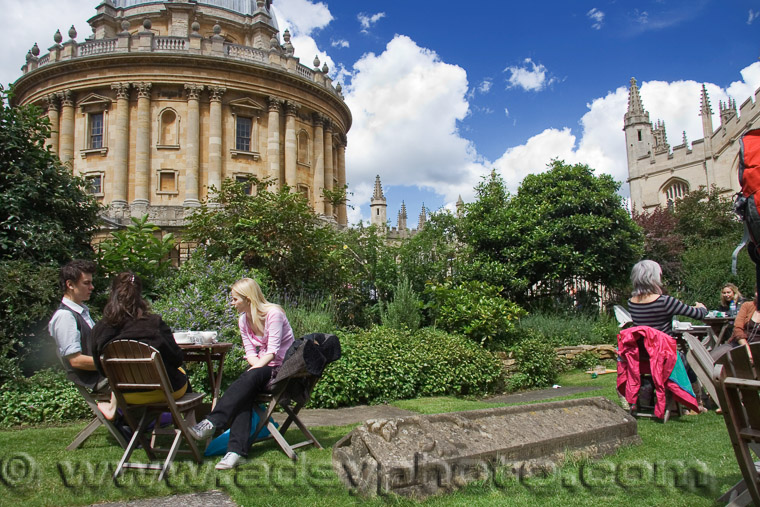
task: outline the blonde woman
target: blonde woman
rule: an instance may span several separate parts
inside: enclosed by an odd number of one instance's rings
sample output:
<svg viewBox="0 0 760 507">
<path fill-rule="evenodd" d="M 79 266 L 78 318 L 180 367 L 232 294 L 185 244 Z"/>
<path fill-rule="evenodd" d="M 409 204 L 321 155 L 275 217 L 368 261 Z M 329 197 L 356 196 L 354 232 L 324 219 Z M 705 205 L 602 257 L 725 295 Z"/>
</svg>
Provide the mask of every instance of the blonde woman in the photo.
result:
<svg viewBox="0 0 760 507">
<path fill-rule="evenodd" d="M 720 306 L 716 310 L 723 312 L 728 312 L 730 309 L 730 305 L 732 301 L 736 303 L 736 308 L 740 307 L 744 301 L 744 299 L 737 286 L 732 283 L 725 283 L 721 290 Z"/>
<path fill-rule="evenodd" d="M 230 427 L 230 436 L 226 454 L 216 466 L 216 469 L 231 469 L 238 465 L 242 457 L 247 455 L 252 413 L 253 397 L 265 388 L 270 379 L 274 377 L 282 364 L 285 354 L 294 341 L 293 331 L 281 307 L 266 300 L 257 282 L 249 278 L 243 278 L 231 286 L 231 306 L 239 312 L 239 326 L 247 360 L 250 366 L 225 392 L 212 412 L 203 420 L 190 429 L 191 434 L 198 440 L 211 436 L 217 428 Z"/>
</svg>

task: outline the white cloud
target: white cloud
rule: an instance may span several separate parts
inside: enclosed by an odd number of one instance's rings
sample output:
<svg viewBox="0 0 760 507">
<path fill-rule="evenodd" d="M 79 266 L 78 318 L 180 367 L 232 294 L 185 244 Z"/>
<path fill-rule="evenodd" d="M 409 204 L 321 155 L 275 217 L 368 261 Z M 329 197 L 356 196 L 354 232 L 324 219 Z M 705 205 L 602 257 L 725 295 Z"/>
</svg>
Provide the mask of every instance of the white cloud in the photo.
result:
<svg viewBox="0 0 760 507">
<path fill-rule="evenodd" d="M 525 58 L 523 67 L 513 66 L 506 67 L 505 71 L 510 73 L 508 80 L 508 88 L 519 87 L 527 91 L 541 91 L 557 80 L 553 77 L 547 77 L 548 72 L 546 68 L 543 64 L 537 64 L 530 58 Z"/>
<path fill-rule="evenodd" d="M 485 94 L 489 92 L 492 87 L 493 83 L 491 79 L 485 79 L 485 80 L 481 82 L 478 86 L 478 90 L 480 93 Z"/>
<path fill-rule="evenodd" d="M 649 13 L 646 11 L 640 11 L 637 9 L 635 9 L 633 14 L 635 21 L 643 25 L 648 24 L 649 22 Z"/>
<path fill-rule="evenodd" d="M 363 13 L 358 13 L 357 18 L 360 23 L 362 27 L 362 32 L 367 33 L 369 29 L 381 19 L 385 17 L 385 12 L 380 12 L 370 15 Z"/>
<path fill-rule="evenodd" d="M 507 117 L 511 116 L 510 115 L 509 110 L 506 106 L 504 109 L 505 115 Z"/>
<path fill-rule="evenodd" d="M 374 181 L 375 175 L 380 174 L 384 186 L 409 185 L 430 189 L 444 196 L 447 201 L 455 201 L 460 193 L 465 198 L 472 196 L 472 188 L 486 171 L 469 140 L 461 137 L 456 124 L 467 115 L 469 108 L 466 98 L 468 85 L 465 71 L 460 67 L 442 62 L 435 52 L 420 47 L 407 36 L 396 35 L 381 54 L 368 53 L 355 63 L 352 82 L 345 91 L 346 102 L 352 111 L 354 122 L 348 134 L 347 165 L 350 169 L 349 179 L 355 203 L 365 203 L 371 194 L 369 186 Z"/>
<path fill-rule="evenodd" d="M 599 30 L 602 28 L 605 16 L 605 13 L 596 8 L 593 8 L 587 12 L 586 16 L 592 20 L 592 28 Z"/>
<path fill-rule="evenodd" d="M 580 120 L 581 132 L 580 142 L 568 127 L 547 129 L 528 140 L 525 144 L 509 148 L 494 164 L 507 183 L 513 193 L 526 174 L 544 172 L 551 158 L 558 158 L 570 163 L 586 163 L 598 173 L 610 174 L 619 182 L 624 183 L 628 176 L 626 154 L 622 130 L 623 116 L 627 108 L 628 86 L 622 86 L 587 104 L 588 110 Z M 702 83 L 691 81 L 649 81 L 640 84 L 641 99 L 652 121 L 664 120 L 670 146 L 680 144 L 684 130 L 690 143 L 703 137 L 701 118 L 699 114 Z M 732 83 L 725 89 L 709 82 L 706 87 L 713 110 L 713 125 L 716 129 L 721 122 L 717 114 L 719 101 L 726 102 L 729 97 L 736 99 L 738 106 L 752 95 L 760 85 L 760 62 L 756 62 L 740 71 L 742 79 Z M 620 191 L 626 196 L 629 191 L 625 183 Z"/>
<path fill-rule="evenodd" d="M 323 2 L 313 3 L 308 0 L 279 0 L 271 5 L 278 20 L 279 26 L 282 32 L 288 27 L 293 35 L 309 35 L 313 32 L 326 26 L 333 18 L 327 6 Z"/>
<path fill-rule="evenodd" d="M 754 20 L 760 17 L 760 11 L 754 11 L 753 9 L 749 9 L 747 24 L 750 25 L 754 22 Z"/>
<path fill-rule="evenodd" d="M 337 40 L 332 40 L 331 42 L 331 46 L 334 47 L 346 48 L 350 47 L 350 45 L 348 41 L 344 39 L 341 39 Z"/>
</svg>

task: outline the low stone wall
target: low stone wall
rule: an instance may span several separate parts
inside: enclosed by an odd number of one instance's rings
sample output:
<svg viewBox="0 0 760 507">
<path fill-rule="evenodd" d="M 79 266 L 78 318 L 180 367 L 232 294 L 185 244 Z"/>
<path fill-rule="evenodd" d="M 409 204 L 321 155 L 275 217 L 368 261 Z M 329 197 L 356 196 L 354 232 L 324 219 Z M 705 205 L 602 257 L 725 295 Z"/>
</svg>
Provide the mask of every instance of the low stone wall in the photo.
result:
<svg viewBox="0 0 760 507">
<path fill-rule="evenodd" d="M 596 354 L 600 360 L 611 359 L 615 359 L 617 355 L 616 347 L 613 345 L 580 345 L 578 346 L 569 346 L 556 348 L 555 352 L 559 360 L 567 365 L 572 363 L 576 356 L 584 352 L 592 352 Z M 516 361 L 511 356 L 504 352 L 498 352 L 497 355 L 501 360 L 507 374 L 511 374 L 518 371 Z"/>
</svg>

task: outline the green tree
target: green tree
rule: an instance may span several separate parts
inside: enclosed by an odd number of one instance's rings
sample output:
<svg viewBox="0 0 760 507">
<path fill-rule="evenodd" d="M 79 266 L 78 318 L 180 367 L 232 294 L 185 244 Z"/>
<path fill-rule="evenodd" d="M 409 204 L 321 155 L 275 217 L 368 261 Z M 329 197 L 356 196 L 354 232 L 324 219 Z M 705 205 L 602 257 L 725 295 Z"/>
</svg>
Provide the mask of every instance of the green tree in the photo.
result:
<svg viewBox="0 0 760 507">
<path fill-rule="evenodd" d="M 84 180 L 73 175 L 45 145 L 45 141 L 50 134 L 50 123 L 39 108 L 32 106 L 10 107 L 8 103 L 8 92 L 0 86 L 0 194 L 0 259 L 23 259 L 41 263 L 54 262 L 60 264 L 77 257 L 92 257 L 90 241 L 98 222 L 99 205 L 86 190 L 87 186 Z"/>
<path fill-rule="evenodd" d="M 293 192 L 286 186 L 277 191 L 269 190 L 273 182 L 252 177 L 249 182 L 237 183 L 226 179 L 219 190 L 211 188 L 209 202 L 204 202 L 188 220 L 186 235 L 189 240 L 205 244 L 210 258 L 215 259 L 228 257 L 242 260 L 247 267 L 266 270 L 274 284 L 280 289 L 297 292 L 303 290 L 328 291 L 342 287 L 342 244 L 336 230 L 328 223 L 316 216 L 303 196 Z M 251 188 L 253 195 L 247 195 L 246 187 Z"/>
<path fill-rule="evenodd" d="M 524 289 L 541 282 L 562 291 L 565 281 L 575 277 L 614 287 L 626 284 L 632 264 L 641 257 L 643 241 L 641 230 L 632 220 L 623 206 L 622 199 L 617 193 L 620 185 L 608 175 L 596 176 L 588 166 L 583 164 L 569 165 L 554 159 L 546 173 L 527 175 L 511 200 L 503 188 L 503 182 L 494 175 L 478 189 L 478 202 L 468 207 L 465 231 L 476 261 L 496 275 L 489 278 L 513 276 L 509 290 L 517 299 L 527 298 Z"/>
</svg>

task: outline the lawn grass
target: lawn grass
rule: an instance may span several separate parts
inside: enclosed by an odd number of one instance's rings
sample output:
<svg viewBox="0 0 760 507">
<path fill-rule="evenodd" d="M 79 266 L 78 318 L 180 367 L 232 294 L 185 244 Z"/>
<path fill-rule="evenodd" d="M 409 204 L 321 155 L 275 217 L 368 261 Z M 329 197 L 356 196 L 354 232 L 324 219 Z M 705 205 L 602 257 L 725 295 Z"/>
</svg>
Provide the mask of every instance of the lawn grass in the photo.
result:
<svg viewBox="0 0 760 507">
<path fill-rule="evenodd" d="M 291 462 L 273 442 L 257 444 L 251 451 L 251 461 L 234 471 L 216 472 L 213 468 L 216 459 L 210 459 L 199 467 L 188 461 L 179 461 L 165 483 L 156 483 L 154 472 L 128 471 L 115 482 L 110 478 L 122 451 L 102 428 L 78 450 L 68 453 L 65 448 L 85 422 L 62 426 L 0 431 L 0 505 L 80 505 L 164 496 L 215 489 L 225 491 L 238 505 L 301 505 L 336 506 L 361 504 L 378 505 L 410 505 L 418 502 L 393 496 L 365 500 L 348 493 L 331 468 L 331 447 L 353 427 L 318 427 L 313 432 L 326 449 L 301 448 L 298 463 Z M 546 476 L 519 480 L 506 470 L 497 470 L 488 481 L 474 483 L 454 493 L 431 498 L 422 503 L 429 505 L 585 505 L 713 505 L 717 497 L 741 478 L 722 418 L 711 412 L 703 415 L 676 418 L 664 424 L 648 419 L 638 420 L 638 431 L 643 441 L 641 445 L 622 448 L 615 454 L 599 461 L 569 460 Z M 503 405 L 475 400 L 441 397 L 393 402 L 395 406 L 421 413 L 434 413 L 485 408 Z M 594 379 L 581 371 L 562 375 L 559 384 L 597 386 L 601 389 L 551 400 L 601 396 L 616 400 L 615 375 L 604 375 Z M 134 458 L 142 460 L 145 454 L 138 449 Z M 289 433 L 295 440 L 298 432 Z"/>
</svg>

